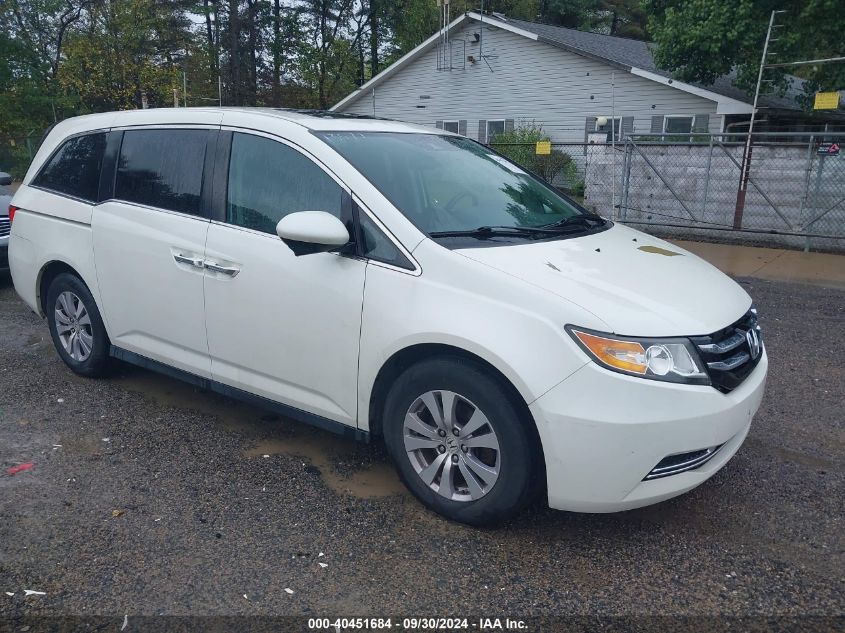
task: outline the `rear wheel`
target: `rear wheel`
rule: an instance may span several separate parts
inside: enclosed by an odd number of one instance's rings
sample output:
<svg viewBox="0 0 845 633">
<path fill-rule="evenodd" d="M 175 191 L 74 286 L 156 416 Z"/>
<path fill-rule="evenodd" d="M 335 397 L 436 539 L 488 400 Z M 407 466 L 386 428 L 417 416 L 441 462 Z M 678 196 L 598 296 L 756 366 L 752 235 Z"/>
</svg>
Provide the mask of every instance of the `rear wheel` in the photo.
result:
<svg viewBox="0 0 845 633">
<path fill-rule="evenodd" d="M 79 278 L 69 273 L 62 273 L 52 280 L 48 289 L 45 305 L 50 333 L 57 351 L 64 362 L 76 373 L 91 377 L 102 375 L 107 368 L 109 358 L 108 354 L 110 344 L 99 311 L 89 290 Z"/>
<path fill-rule="evenodd" d="M 525 420 L 500 384 L 479 366 L 463 359 L 451 357 L 424 361 L 406 370 L 395 382 L 386 399 L 383 426 L 386 445 L 405 484 L 426 506 L 453 520 L 474 525 L 495 524 L 513 515 L 531 500 L 536 487 L 534 477 L 537 467 L 537 458 Z"/>
</svg>

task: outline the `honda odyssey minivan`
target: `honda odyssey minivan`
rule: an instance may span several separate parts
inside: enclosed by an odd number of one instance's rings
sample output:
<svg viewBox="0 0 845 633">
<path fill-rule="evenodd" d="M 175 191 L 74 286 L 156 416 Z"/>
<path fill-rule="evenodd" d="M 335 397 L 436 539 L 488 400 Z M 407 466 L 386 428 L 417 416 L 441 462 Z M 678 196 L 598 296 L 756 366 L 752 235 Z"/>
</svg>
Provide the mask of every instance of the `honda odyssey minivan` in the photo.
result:
<svg viewBox="0 0 845 633">
<path fill-rule="evenodd" d="M 68 119 L 51 130 L 12 201 L 9 259 L 16 292 L 46 320 L 58 354 L 73 371 L 86 376 L 102 376 L 112 357 L 168 373 L 208 389 L 252 401 L 299 420 L 361 439 L 383 439 L 403 481 L 423 504 L 451 519 L 477 525 L 499 522 L 542 493 L 554 509 L 609 513 L 659 502 L 696 487 L 725 465 L 742 444 L 763 394 L 768 363 L 756 314 L 745 291 L 722 273 L 683 249 L 586 211 L 545 183 L 481 144 L 444 131 L 376 119 L 268 109 L 162 109 L 101 114 Z"/>
</svg>

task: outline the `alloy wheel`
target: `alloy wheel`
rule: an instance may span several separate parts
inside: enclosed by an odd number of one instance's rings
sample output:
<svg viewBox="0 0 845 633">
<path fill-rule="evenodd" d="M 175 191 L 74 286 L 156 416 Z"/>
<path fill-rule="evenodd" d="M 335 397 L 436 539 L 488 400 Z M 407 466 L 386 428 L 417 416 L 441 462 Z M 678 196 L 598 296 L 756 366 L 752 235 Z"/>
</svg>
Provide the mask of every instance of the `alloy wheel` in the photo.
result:
<svg viewBox="0 0 845 633">
<path fill-rule="evenodd" d="M 62 291 L 57 298 L 55 308 L 55 321 L 57 334 L 63 348 L 72 359 L 78 362 L 84 362 L 89 358 L 92 352 L 94 343 L 91 319 L 86 307 L 78 296 L 70 291 Z"/>
<path fill-rule="evenodd" d="M 440 495 L 454 501 L 474 501 L 486 495 L 495 485 L 500 471 L 501 453 L 497 435 L 485 414 L 470 400 L 452 391 L 434 390 L 420 395 L 406 412 L 403 428 L 404 446 L 411 464 L 422 481 Z"/>
</svg>

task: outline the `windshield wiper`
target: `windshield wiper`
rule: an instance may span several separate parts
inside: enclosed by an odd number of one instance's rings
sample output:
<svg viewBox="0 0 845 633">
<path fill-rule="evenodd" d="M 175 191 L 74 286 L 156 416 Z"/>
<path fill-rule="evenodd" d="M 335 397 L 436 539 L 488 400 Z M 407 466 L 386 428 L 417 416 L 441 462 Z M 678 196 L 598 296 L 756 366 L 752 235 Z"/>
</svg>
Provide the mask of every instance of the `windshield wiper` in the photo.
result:
<svg viewBox="0 0 845 633">
<path fill-rule="evenodd" d="M 587 228 L 592 228 L 598 226 L 602 226 L 606 224 L 606 220 L 597 215 L 591 214 L 583 214 L 570 217 L 560 221 L 539 227 L 543 229 L 550 230 L 560 229 L 566 227 L 581 226 Z"/>
<path fill-rule="evenodd" d="M 462 230 L 438 231 L 430 232 L 429 236 L 433 238 L 450 237 L 472 237 L 483 239 L 490 237 L 505 236 L 523 236 L 552 235 L 560 232 L 556 228 L 544 227 L 497 226 L 482 226 L 474 229 Z"/>
</svg>

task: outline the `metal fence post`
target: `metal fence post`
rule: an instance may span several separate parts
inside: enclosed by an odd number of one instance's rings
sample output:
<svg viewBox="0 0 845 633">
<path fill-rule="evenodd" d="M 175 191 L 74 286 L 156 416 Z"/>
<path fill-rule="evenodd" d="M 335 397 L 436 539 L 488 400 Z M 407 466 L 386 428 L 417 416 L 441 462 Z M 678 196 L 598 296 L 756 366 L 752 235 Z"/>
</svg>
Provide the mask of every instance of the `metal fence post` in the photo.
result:
<svg viewBox="0 0 845 633">
<path fill-rule="evenodd" d="M 798 218 L 802 226 L 806 223 L 804 215 L 807 208 L 807 204 L 809 192 L 809 185 L 811 176 L 813 161 L 813 149 L 815 141 L 815 135 L 811 135 L 809 141 L 807 157 L 807 162 L 804 187 L 804 191 L 800 202 Z M 809 237 L 805 237 L 805 243 L 804 252 L 809 252 L 810 248 L 810 241 Z"/>
<path fill-rule="evenodd" d="M 632 150 L 631 145 L 633 142 L 630 137 L 626 137 L 625 144 L 625 150 L 623 166 L 623 177 L 619 215 L 622 220 L 626 219 L 628 207 L 631 168 Z"/>
<path fill-rule="evenodd" d="M 813 201 L 817 206 L 819 202 L 819 192 L 821 185 L 824 168 L 827 156 L 822 154 L 818 156 L 818 170 L 816 176 L 813 197 Z M 817 220 L 813 220 L 804 226 L 805 229 L 809 229 L 811 224 Z M 805 250 L 808 250 L 808 246 L 805 245 Z M 809 241 L 809 237 L 805 238 Z"/>
<path fill-rule="evenodd" d="M 706 211 L 708 198 L 708 194 L 710 182 L 711 168 L 713 153 L 713 136 L 712 133 L 709 137 L 709 149 L 706 163 L 704 188 L 701 211 L 701 217 L 704 218 Z"/>
</svg>

